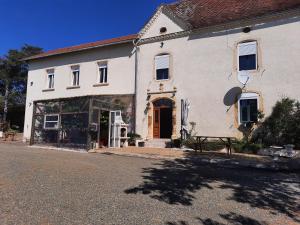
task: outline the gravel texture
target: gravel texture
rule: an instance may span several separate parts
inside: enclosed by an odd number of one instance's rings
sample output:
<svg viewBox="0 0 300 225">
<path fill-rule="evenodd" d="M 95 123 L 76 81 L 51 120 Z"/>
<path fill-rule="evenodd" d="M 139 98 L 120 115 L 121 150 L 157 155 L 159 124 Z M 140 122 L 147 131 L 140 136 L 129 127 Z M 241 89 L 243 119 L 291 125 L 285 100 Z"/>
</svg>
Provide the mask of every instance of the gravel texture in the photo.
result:
<svg viewBox="0 0 300 225">
<path fill-rule="evenodd" d="M 183 225 L 199 224 L 210 225 L 237 224 L 300 224 L 300 175 L 295 173 L 279 173 L 245 169 L 236 169 L 214 168 L 210 166 L 204 166 L 188 158 L 180 159 L 160 160 L 111 155 L 68 152 L 31 148 L 25 146 L 9 145 L 0 143 L 0 225 L 10 224 L 27 225 L 36 224 L 40 225 L 89 224 L 150 224 Z"/>
</svg>

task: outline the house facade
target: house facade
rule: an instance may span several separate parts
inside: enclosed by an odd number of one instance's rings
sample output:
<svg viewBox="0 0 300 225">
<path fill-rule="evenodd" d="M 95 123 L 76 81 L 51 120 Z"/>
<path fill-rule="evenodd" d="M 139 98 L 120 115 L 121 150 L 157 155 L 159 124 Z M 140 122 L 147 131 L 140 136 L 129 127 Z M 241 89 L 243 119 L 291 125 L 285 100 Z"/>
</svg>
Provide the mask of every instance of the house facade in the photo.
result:
<svg viewBox="0 0 300 225">
<path fill-rule="evenodd" d="M 240 127 L 249 122 L 257 122 L 260 114 L 269 115 L 276 101 L 284 97 L 300 99 L 300 60 L 300 1 L 259 1 L 255 4 L 251 1 L 233 1 L 221 5 L 215 0 L 202 1 L 184 0 L 171 4 L 160 6 L 138 35 L 133 35 L 115 40 L 96 43 L 49 52 L 28 59 L 30 66 L 28 77 L 28 88 L 24 134 L 24 138 L 34 143 L 53 143 L 72 148 L 79 136 L 87 137 L 79 143 L 88 143 L 93 140 L 100 144 L 102 111 L 122 111 L 123 120 L 129 124 L 129 130 L 140 134 L 145 140 L 160 139 L 174 139 L 180 137 L 182 128 L 182 99 L 189 103 L 188 124 L 193 122 L 197 135 L 214 136 L 228 136 L 241 137 Z M 64 110 L 65 101 L 77 102 L 78 97 L 90 107 L 83 109 L 78 109 L 70 116 L 70 109 Z M 99 125 L 99 133 L 93 134 L 90 127 L 93 122 Z M 68 124 L 84 120 L 84 125 L 79 123 L 74 127 Z M 45 110 L 47 108 L 58 108 L 55 113 Z M 98 117 L 94 115 L 93 110 L 98 111 Z M 101 105 L 97 109 L 95 101 Z M 108 106 L 104 105 L 108 102 L 113 102 Z M 45 106 L 45 101 L 50 106 Z"/>
</svg>

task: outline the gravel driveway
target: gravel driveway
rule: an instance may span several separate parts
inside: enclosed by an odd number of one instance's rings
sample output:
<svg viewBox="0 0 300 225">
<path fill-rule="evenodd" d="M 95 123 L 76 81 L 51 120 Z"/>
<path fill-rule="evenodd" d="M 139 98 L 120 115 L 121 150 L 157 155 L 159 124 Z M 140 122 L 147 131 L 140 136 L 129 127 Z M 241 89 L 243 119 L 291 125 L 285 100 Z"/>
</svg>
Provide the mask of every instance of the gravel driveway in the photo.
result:
<svg viewBox="0 0 300 225">
<path fill-rule="evenodd" d="M 0 144 L 0 225 L 13 224 L 39 224 L 43 225 L 84 224 L 151 224 L 180 225 L 202 224 L 209 225 L 238 224 L 298 224 L 300 220 L 300 174 L 273 173 L 253 170 L 249 170 L 216 168 L 200 165 L 189 159 L 167 160 L 154 160 L 131 157 L 97 154 L 66 152 Z"/>
</svg>

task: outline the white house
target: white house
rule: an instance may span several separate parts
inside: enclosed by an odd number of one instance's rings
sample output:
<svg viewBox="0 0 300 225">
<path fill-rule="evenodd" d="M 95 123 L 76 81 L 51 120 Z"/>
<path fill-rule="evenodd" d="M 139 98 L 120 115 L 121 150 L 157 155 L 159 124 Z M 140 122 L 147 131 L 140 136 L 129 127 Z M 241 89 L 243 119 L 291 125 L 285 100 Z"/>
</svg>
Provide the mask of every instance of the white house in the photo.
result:
<svg viewBox="0 0 300 225">
<path fill-rule="evenodd" d="M 190 104 L 188 122 L 196 122 L 196 134 L 208 136 L 230 136 L 241 137 L 240 126 L 245 123 L 257 121 L 259 112 L 269 115 L 276 101 L 285 96 L 300 100 L 300 41 L 300 0 L 262 0 L 254 2 L 250 0 L 221 2 L 216 0 L 199 1 L 195 0 L 183 0 L 172 4 L 161 5 L 139 34 L 100 42 L 51 51 L 29 58 L 28 90 L 27 99 L 24 138 L 32 143 L 52 144 L 72 147 L 78 136 L 85 136 L 77 145 L 89 147 L 89 143 L 93 141 L 103 144 L 110 134 L 101 136 L 101 128 L 106 127 L 102 133 L 107 133 L 107 125 L 105 121 L 101 124 L 102 112 L 122 110 L 123 120 L 130 125 L 129 129 L 140 134 L 145 140 L 179 138 L 181 129 L 181 100 L 188 100 Z M 68 117 L 70 110 L 63 107 L 66 101 L 77 102 L 79 96 L 90 104 L 85 110 L 77 109 L 76 113 Z M 98 124 L 99 131 L 93 134 L 92 124 Z M 108 107 L 102 104 L 112 99 L 116 101 Z M 55 112 L 45 110 L 47 103 L 49 108 L 57 108 Z M 100 107 L 96 108 L 96 100 L 102 102 Z M 82 121 L 75 126 L 68 125 L 76 121 Z"/>
</svg>

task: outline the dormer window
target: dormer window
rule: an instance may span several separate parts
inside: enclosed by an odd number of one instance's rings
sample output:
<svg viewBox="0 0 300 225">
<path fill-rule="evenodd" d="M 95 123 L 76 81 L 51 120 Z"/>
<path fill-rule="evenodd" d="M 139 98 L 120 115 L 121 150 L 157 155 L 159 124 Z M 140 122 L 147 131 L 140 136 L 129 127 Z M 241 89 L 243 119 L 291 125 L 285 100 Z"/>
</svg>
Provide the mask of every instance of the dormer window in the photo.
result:
<svg viewBox="0 0 300 225">
<path fill-rule="evenodd" d="M 238 46 L 238 70 L 241 71 L 246 71 L 257 70 L 257 42 L 255 41 L 250 41 L 252 42 L 248 42 L 240 43 Z"/>
<path fill-rule="evenodd" d="M 165 54 L 163 55 L 159 55 L 155 57 L 155 64 L 156 76 L 156 80 L 168 80 L 169 78 L 169 72 L 170 56 L 169 54 Z"/>
</svg>

